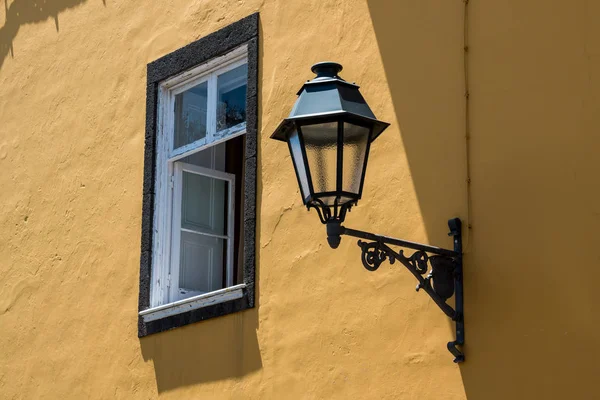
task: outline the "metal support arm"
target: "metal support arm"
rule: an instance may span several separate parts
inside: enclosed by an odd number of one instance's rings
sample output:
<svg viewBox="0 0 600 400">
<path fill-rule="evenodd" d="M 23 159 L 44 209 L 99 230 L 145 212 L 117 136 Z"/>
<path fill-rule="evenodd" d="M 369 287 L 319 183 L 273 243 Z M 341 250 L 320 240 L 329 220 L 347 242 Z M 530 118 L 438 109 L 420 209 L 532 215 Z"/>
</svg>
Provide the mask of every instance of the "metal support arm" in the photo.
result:
<svg viewBox="0 0 600 400">
<path fill-rule="evenodd" d="M 461 221 L 457 217 L 448 221 L 450 229 L 449 236 L 453 236 L 454 242 L 454 251 L 418 243 L 411 242 L 347 228 L 336 222 L 327 223 L 328 242 L 335 248 L 340 242 L 340 235 L 353 236 L 370 242 L 359 240 L 358 244 L 362 250 L 362 263 L 367 270 L 374 271 L 387 259 L 392 265 L 397 260 L 407 268 L 415 277 L 418 281 L 416 291 L 422 289 L 427 293 L 446 315 L 456 322 L 456 340 L 449 342 L 447 346 L 449 351 L 455 356 L 454 362 L 459 363 L 465 360 L 463 352 L 456 347 L 464 345 L 463 289 L 462 276 L 462 250 Z M 393 245 L 416 250 L 413 254 L 407 257 L 401 249 L 398 253 L 387 245 Z M 445 301 L 455 295 L 455 308 L 450 307 Z"/>
</svg>

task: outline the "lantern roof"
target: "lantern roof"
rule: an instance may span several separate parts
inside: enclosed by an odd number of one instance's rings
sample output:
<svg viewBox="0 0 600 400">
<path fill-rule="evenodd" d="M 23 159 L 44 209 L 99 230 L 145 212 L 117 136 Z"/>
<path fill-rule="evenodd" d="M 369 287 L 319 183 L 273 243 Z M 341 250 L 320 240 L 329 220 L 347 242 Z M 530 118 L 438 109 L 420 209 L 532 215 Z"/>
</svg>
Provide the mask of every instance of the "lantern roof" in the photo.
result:
<svg viewBox="0 0 600 400">
<path fill-rule="evenodd" d="M 316 74 L 315 78 L 306 82 L 298 92 L 298 97 L 288 118 L 282 121 L 271 137 L 275 139 L 285 141 L 288 132 L 296 123 L 307 124 L 314 120 L 317 123 L 334 119 L 371 126 L 373 129 L 370 140 L 375 140 L 390 124 L 378 120 L 359 91 L 359 85 L 347 82 L 338 75 L 343 68 L 341 64 L 333 62 L 320 62 L 311 67 L 312 72 Z"/>
</svg>

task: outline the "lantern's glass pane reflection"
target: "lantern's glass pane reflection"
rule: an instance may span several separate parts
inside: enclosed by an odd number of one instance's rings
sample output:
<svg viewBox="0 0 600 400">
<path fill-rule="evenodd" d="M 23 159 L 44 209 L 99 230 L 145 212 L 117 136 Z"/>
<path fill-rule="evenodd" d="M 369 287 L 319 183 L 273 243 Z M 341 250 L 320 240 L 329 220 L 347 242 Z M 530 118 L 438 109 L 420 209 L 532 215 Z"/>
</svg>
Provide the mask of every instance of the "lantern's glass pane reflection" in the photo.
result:
<svg viewBox="0 0 600 400">
<path fill-rule="evenodd" d="M 335 205 L 335 201 L 337 197 L 338 196 L 326 196 L 322 197 L 319 197 L 319 201 L 320 200 L 326 205 L 330 205 L 328 206 Z M 345 203 L 352 202 L 356 199 L 354 199 L 346 196 L 341 196 L 338 198 L 337 205 L 341 205 Z"/>
<path fill-rule="evenodd" d="M 310 194 L 309 189 L 307 174 L 306 167 L 305 169 L 304 159 L 302 155 L 302 151 L 297 131 L 294 130 L 290 135 L 288 139 L 291 154 L 298 176 L 302 193 L 302 198 L 305 199 Z"/>
<path fill-rule="evenodd" d="M 344 123 L 344 136 L 343 159 L 343 172 L 342 187 L 344 191 L 358 194 L 360 189 L 360 185 L 362 178 L 363 169 L 369 135 L 369 129 L 364 127 L 347 123 Z"/>
<path fill-rule="evenodd" d="M 336 191 L 337 151 L 337 136 L 338 126 L 337 122 L 302 126 L 302 133 L 304 141 L 308 163 L 313 185 L 314 193 L 327 192 L 331 192 Z"/>
</svg>

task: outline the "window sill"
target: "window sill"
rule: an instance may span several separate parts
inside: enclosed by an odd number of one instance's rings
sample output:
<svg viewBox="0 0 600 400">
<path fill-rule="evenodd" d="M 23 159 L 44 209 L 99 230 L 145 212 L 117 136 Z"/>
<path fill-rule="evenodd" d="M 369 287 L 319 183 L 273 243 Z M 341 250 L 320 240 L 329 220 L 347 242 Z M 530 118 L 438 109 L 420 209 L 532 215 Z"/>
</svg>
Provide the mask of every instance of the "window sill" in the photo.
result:
<svg viewBox="0 0 600 400">
<path fill-rule="evenodd" d="M 229 287 L 208 293 L 171 303 L 147 309 L 138 313 L 143 318 L 144 322 L 154 321 L 171 316 L 198 309 L 233 300 L 239 299 L 243 297 L 246 284 L 241 284 Z"/>
</svg>

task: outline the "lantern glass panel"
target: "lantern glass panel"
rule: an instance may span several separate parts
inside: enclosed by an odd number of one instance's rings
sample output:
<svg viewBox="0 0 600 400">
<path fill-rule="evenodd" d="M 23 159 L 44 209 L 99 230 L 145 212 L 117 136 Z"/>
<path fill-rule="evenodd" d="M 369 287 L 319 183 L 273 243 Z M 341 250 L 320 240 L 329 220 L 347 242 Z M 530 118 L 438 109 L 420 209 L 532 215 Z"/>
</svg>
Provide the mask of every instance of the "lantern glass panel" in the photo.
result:
<svg viewBox="0 0 600 400">
<path fill-rule="evenodd" d="M 369 137 L 370 129 L 365 127 L 344 122 L 343 135 L 343 170 L 342 187 L 343 191 L 359 194 L 365 159 Z"/>
<path fill-rule="evenodd" d="M 301 127 L 308 163 L 313 185 L 314 193 L 316 194 L 324 192 L 336 192 L 336 187 L 338 122 L 332 122 L 310 125 L 306 125 Z"/>
<path fill-rule="evenodd" d="M 337 204 L 340 205 L 350 202 L 354 202 L 356 199 L 346 196 L 340 196 L 338 197 L 334 195 L 330 195 L 332 196 L 327 196 L 319 197 L 320 200 L 326 205 L 330 206 L 335 205 L 335 203 L 337 197 Z"/>
<path fill-rule="evenodd" d="M 298 132 L 294 130 L 288 135 L 288 140 L 290 151 L 295 167 L 297 173 L 300 186 L 302 193 L 302 198 L 305 199 L 309 196 L 310 192 L 309 187 L 307 173 L 304 160 L 302 149 L 299 138 Z"/>
</svg>

